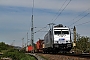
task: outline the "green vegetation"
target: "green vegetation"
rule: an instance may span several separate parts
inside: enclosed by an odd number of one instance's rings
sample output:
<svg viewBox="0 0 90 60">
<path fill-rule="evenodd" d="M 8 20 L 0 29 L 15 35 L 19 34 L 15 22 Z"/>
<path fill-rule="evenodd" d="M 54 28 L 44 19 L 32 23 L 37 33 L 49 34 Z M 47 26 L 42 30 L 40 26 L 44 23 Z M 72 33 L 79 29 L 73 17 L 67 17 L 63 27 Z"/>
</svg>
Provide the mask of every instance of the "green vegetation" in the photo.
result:
<svg viewBox="0 0 90 60">
<path fill-rule="evenodd" d="M 0 56 L 0 58 L 3 57 L 8 57 L 13 59 L 11 60 L 37 60 L 35 58 L 29 55 L 24 53 L 24 51 L 20 51 L 16 49 L 13 48 L 13 46 L 6 45 L 5 43 L 1 42 L 0 45 L 0 52 L 4 54 Z"/>
<path fill-rule="evenodd" d="M 6 44 L 3 42 L 1 42 L 0 45 L 0 51 L 3 50 L 7 50 L 13 47 Z"/>
<path fill-rule="evenodd" d="M 77 38 L 76 45 L 76 49 L 79 51 L 83 52 L 90 53 L 90 38 L 86 36 L 86 37 L 83 36 L 81 37 L 78 39 Z"/>
</svg>

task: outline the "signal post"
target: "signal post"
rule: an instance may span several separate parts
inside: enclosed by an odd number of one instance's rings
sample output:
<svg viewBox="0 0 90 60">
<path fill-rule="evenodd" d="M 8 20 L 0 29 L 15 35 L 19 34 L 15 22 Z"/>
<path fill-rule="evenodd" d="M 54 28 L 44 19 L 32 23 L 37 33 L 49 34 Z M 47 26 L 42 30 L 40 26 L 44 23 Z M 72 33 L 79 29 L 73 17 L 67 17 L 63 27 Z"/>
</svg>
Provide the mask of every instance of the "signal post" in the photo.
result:
<svg viewBox="0 0 90 60">
<path fill-rule="evenodd" d="M 73 43 L 74 51 L 76 54 L 76 27 L 74 26 L 73 30 L 74 42 Z"/>
</svg>

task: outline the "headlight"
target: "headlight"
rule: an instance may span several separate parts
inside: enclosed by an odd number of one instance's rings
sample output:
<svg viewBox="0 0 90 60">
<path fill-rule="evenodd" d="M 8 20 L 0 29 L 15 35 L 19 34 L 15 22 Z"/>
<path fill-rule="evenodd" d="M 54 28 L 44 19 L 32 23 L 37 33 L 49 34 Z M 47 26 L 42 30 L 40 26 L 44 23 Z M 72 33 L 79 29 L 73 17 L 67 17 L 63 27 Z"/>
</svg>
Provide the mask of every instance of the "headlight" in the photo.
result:
<svg viewBox="0 0 90 60">
<path fill-rule="evenodd" d="M 67 40 L 66 42 L 68 42 Z"/>
<path fill-rule="evenodd" d="M 55 43 L 58 43 L 58 41 L 55 41 Z"/>
</svg>

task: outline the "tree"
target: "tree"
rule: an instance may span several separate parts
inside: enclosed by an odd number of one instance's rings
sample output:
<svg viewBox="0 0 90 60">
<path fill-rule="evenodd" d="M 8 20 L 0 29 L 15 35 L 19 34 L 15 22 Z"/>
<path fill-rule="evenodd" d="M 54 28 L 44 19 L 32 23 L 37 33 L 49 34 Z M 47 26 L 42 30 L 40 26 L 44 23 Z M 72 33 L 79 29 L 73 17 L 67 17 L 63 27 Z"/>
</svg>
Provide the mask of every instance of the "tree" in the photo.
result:
<svg viewBox="0 0 90 60">
<path fill-rule="evenodd" d="M 82 36 L 81 39 L 80 37 L 76 43 L 76 48 L 79 49 L 84 52 L 89 52 L 90 46 L 90 41 L 89 43 L 90 38 L 86 36 L 87 37 Z"/>
<path fill-rule="evenodd" d="M 0 50 L 7 50 L 11 48 L 13 47 L 9 45 L 4 43 L 5 42 L 0 42 Z"/>
</svg>

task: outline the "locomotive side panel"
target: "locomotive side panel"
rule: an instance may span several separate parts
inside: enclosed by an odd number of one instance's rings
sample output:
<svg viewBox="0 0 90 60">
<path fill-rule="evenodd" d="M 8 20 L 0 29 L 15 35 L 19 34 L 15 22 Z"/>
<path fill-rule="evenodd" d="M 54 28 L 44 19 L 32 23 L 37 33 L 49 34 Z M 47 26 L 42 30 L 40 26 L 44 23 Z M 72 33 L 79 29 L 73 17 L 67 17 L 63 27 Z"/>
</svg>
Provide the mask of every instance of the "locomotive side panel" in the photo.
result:
<svg viewBox="0 0 90 60">
<path fill-rule="evenodd" d="M 45 44 L 45 48 L 52 47 L 53 46 L 52 43 L 53 45 L 52 38 L 51 32 L 53 31 L 50 31 L 45 35 L 44 40 Z"/>
</svg>

